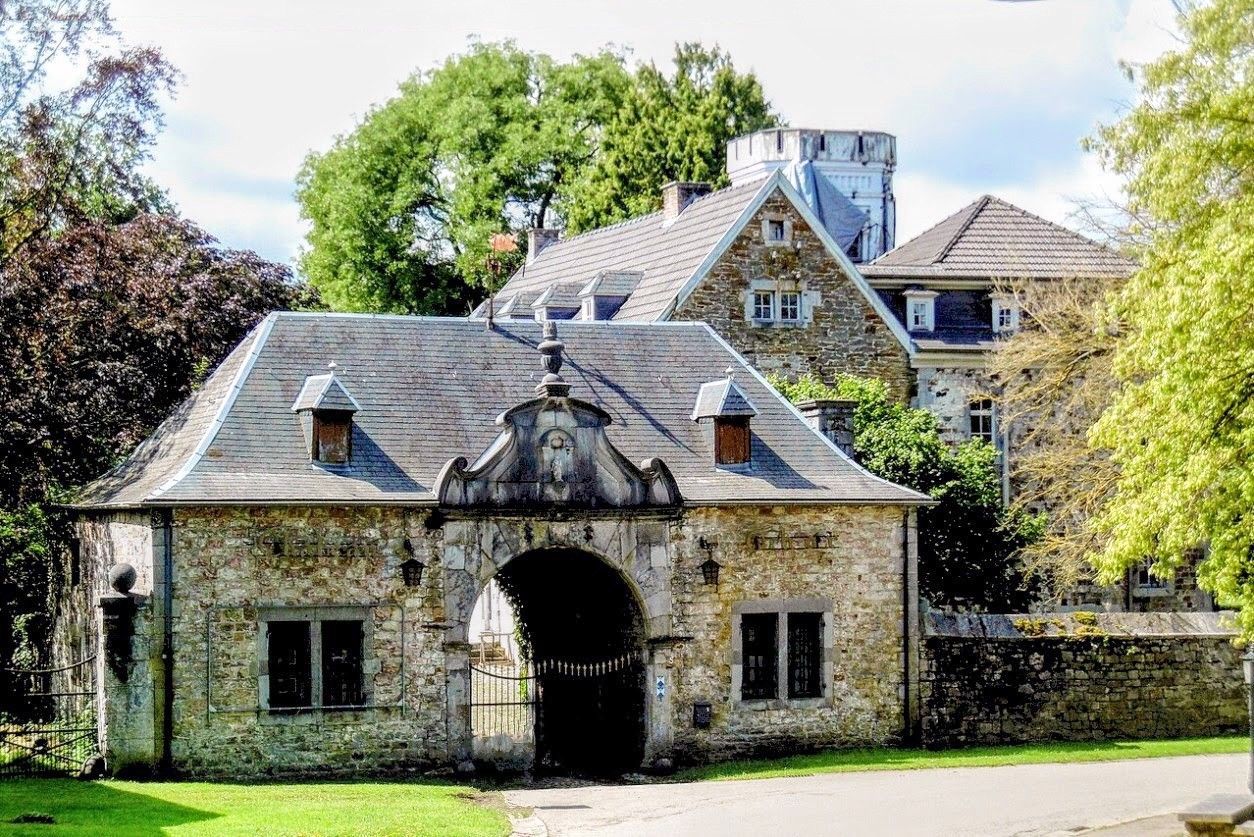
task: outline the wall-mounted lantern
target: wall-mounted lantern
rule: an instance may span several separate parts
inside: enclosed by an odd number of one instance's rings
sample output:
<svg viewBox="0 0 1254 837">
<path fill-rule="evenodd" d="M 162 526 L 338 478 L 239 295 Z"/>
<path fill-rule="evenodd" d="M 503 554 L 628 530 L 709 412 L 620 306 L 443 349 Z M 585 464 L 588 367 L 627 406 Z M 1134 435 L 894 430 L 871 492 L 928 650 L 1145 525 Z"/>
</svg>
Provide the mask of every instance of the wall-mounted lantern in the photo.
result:
<svg viewBox="0 0 1254 837">
<path fill-rule="evenodd" d="M 425 565 L 420 561 L 414 558 L 410 558 L 400 565 L 404 584 L 408 587 L 416 587 L 420 586 Z"/>
<path fill-rule="evenodd" d="M 698 540 L 698 547 L 706 552 L 707 558 L 700 566 L 704 583 L 708 585 L 717 585 L 721 566 L 713 557 L 713 551 L 718 545 L 716 541 L 709 541 L 702 535 Z"/>
<path fill-rule="evenodd" d="M 707 585 L 717 585 L 718 583 L 721 565 L 711 557 L 704 561 L 700 566 L 704 583 Z"/>
</svg>

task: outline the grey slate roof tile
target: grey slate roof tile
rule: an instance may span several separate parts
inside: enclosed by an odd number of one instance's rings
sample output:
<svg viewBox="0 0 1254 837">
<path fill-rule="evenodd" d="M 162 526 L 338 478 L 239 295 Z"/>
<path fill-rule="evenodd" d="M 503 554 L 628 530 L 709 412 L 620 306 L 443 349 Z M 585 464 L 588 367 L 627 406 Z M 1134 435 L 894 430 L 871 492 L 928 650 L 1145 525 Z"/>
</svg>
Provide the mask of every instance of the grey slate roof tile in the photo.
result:
<svg viewBox="0 0 1254 837">
<path fill-rule="evenodd" d="M 116 472 L 84 489 L 79 505 L 98 506 L 180 503 L 431 503 L 431 486 L 440 468 L 452 457 L 476 458 L 497 436 L 496 415 L 530 397 L 543 372 L 537 350 L 542 325 L 533 321 L 505 321 L 489 332 L 482 322 L 457 318 L 284 313 L 273 315 L 228 357 L 202 388 Z M 562 375 L 572 386 L 571 395 L 597 404 L 614 418 L 607 435 L 633 462 L 660 456 L 670 467 L 686 500 L 698 503 L 919 503 L 926 497 L 867 474 L 818 434 L 704 324 L 644 324 L 562 322 L 558 336 L 567 344 Z M 352 465 L 328 469 L 310 462 L 299 417 L 290 409 L 306 379 L 335 361 L 336 376 L 361 404 L 354 425 Z M 752 468 L 740 473 L 716 468 L 703 431 L 689 416 L 702 384 L 723 377 L 729 365 L 737 370 L 737 384 L 759 410 L 753 421 Z"/>
<path fill-rule="evenodd" d="M 862 268 L 863 275 L 869 278 L 925 278 L 962 277 L 989 278 L 1056 278 L 1126 276 L 1136 269 L 1136 264 L 1106 247 L 1066 228 L 1048 221 L 991 195 L 985 195 L 929 229 Z"/>
<path fill-rule="evenodd" d="M 519 270 L 496 295 L 499 316 L 500 305 L 515 296 L 529 302 L 553 284 L 569 282 L 588 283 L 605 271 L 639 271 L 643 273 L 625 304 L 613 315 L 615 320 L 652 321 L 661 318 L 674 298 L 727 231 L 763 188 L 770 188 L 773 181 L 766 179 L 735 187 L 726 188 L 694 200 L 668 225 L 659 212 L 611 225 L 550 244 L 529 263 Z"/>
</svg>

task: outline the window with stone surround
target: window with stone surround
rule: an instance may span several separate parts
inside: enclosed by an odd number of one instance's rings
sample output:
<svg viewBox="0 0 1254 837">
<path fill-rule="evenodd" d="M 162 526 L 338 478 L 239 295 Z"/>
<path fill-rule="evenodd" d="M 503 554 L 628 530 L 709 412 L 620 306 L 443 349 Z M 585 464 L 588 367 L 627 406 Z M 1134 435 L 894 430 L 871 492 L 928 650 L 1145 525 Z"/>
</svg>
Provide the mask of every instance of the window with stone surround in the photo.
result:
<svg viewBox="0 0 1254 837">
<path fill-rule="evenodd" d="M 336 709 L 362 707 L 369 702 L 364 679 L 366 656 L 366 615 L 363 608 L 274 609 L 264 616 L 261 626 L 260 704 L 262 708 L 278 711 L 305 709 Z"/>
<path fill-rule="evenodd" d="M 785 225 L 783 219 L 768 219 L 767 224 L 767 235 L 768 241 L 777 243 L 785 241 Z"/>
<path fill-rule="evenodd" d="M 821 696 L 822 615 L 818 613 L 789 613 L 787 617 L 788 629 L 788 648 L 789 698 L 813 698 Z"/>
<path fill-rule="evenodd" d="M 751 709 L 785 706 L 821 706 L 828 698 L 826 684 L 831 676 L 832 633 L 830 627 L 831 601 L 819 598 L 757 599 L 733 604 L 733 640 L 736 650 L 733 662 L 733 675 L 736 679 L 734 697 L 739 702 L 749 702 Z"/>
<path fill-rule="evenodd" d="M 779 294 L 779 319 L 783 321 L 797 321 L 801 319 L 801 294 L 797 292 L 790 292 L 786 291 Z"/>
<path fill-rule="evenodd" d="M 766 291 L 759 290 L 753 292 L 753 311 L 752 315 L 754 320 L 763 321 L 769 321 L 774 319 L 774 293 L 770 291 Z"/>
<path fill-rule="evenodd" d="M 777 679 L 778 615 L 774 613 L 748 614 L 742 617 L 741 627 L 743 668 L 742 673 L 741 694 L 742 700 L 773 698 L 777 696 Z"/>
</svg>

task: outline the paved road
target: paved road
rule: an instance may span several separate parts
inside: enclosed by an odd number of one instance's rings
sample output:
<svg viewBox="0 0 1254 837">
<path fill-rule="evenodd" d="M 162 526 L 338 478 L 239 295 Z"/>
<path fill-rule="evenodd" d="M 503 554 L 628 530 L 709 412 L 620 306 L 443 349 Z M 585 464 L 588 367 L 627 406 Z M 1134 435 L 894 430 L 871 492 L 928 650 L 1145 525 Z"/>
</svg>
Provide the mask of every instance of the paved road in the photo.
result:
<svg viewBox="0 0 1254 837">
<path fill-rule="evenodd" d="M 581 835 L 647 837 L 806 835 L 893 835 L 897 837 L 936 837 L 1077 834 L 1089 829 L 1169 813 L 1210 793 L 1244 791 L 1249 756 L 1223 755 L 1080 764 L 833 774 L 797 778 L 632 786 L 602 786 L 521 790 L 507 793 L 510 803 L 533 808 L 552 835 Z"/>
</svg>

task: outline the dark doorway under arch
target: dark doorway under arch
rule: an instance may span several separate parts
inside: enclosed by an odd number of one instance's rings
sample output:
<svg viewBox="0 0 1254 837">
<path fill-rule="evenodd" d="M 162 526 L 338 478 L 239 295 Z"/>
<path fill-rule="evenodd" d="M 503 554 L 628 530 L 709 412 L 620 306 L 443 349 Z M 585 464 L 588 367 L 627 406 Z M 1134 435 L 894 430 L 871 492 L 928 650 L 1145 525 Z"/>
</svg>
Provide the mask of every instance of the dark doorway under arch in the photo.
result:
<svg viewBox="0 0 1254 837">
<path fill-rule="evenodd" d="M 570 549 L 532 551 L 508 562 L 495 578 L 514 609 L 524 650 L 534 666 L 540 697 L 536 728 L 536 758 L 540 768 L 602 773 L 637 769 L 642 761 L 645 730 L 644 628 L 642 611 L 633 592 L 618 572 L 592 554 Z"/>
</svg>

